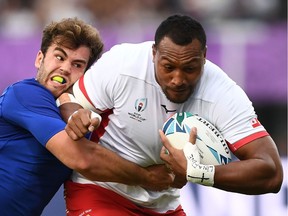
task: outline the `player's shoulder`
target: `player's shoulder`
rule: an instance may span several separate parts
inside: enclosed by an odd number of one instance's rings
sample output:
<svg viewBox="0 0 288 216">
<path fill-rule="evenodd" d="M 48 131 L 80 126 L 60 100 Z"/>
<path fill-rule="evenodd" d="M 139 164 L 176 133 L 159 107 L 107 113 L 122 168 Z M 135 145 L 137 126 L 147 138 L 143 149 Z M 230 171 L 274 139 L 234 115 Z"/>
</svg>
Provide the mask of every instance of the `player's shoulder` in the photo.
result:
<svg viewBox="0 0 288 216">
<path fill-rule="evenodd" d="M 38 82 L 34 79 L 30 78 L 32 79 L 26 79 L 19 81 L 16 82 L 7 87 L 4 91 L 2 95 L 15 94 L 19 93 L 18 92 L 24 95 L 25 94 L 32 92 L 36 89 L 34 88 L 38 88 L 39 86 Z"/>
<path fill-rule="evenodd" d="M 127 59 L 127 57 L 136 59 L 137 58 L 142 57 L 146 55 L 151 52 L 153 43 L 152 41 L 145 41 L 147 42 L 135 43 L 124 43 L 118 44 L 112 47 L 111 48 L 110 50 L 103 54 L 103 56 L 107 56 L 105 55 L 112 56 L 117 56 L 118 59 L 121 59 L 121 57 Z"/>
<path fill-rule="evenodd" d="M 221 67 L 211 61 L 207 59 L 204 65 L 204 79 L 205 77 L 208 81 L 211 80 L 211 82 L 217 81 L 224 82 L 222 81 L 226 82 L 235 83 L 224 71 Z"/>
<path fill-rule="evenodd" d="M 3 94 L 6 98 L 11 100 L 12 99 L 17 101 L 23 104 L 23 105 L 27 104 L 34 103 L 37 101 L 40 102 L 41 99 L 46 100 L 49 98 L 54 101 L 54 98 L 52 94 L 42 85 L 34 78 L 29 78 L 31 79 L 26 79 L 16 82 L 8 87 Z"/>
<path fill-rule="evenodd" d="M 105 66 L 111 66 L 111 60 L 118 67 L 124 64 L 128 64 L 132 65 L 134 64 L 138 64 L 142 62 L 146 59 L 150 59 L 152 55 L 152 48 L 153 42 L 151 41 L 145 41 L 147 42 L 137 43 L 123 43 L 112 46 L 108 51 L 104 52 L 102 56 L 95 64 L 95 65 L 100 66 L 104 65 Z"/>
<path fill-rule="evenodd" d="M 49 91 L 34 78 L 29 78 L 31 79 L 25 79 L 15 83 L 12 85 L 11 86 L 11 87 L 15 93 L 15 94 L 26 95 L 26 96 L 29 95 L 39 95 L 40 91 L 41 92 L 49 94 Z M 35 92 L 36 90 L 38 93 L 38 94 Z"/>
<path fill-rule="evenodd" d="M 251 107 L 251 102 L 244 90 L 233 80 L 218 66 L 210 61 L 206 61 L 203 74 L 200 80 L 199 88 L 195 96 L 196 99 L 207 102 L 220 109 L 226 109 L 229 107 L 236 107 L 241 108 L 244 106 Z"/>
<path fill-rule="evenodd" d="M 16 112 L 20 113 L 27 111 L 39 111 L 39 113 L 45 112 L 43 108 L 47 107 L 55 109 L 57 108 L 56 103 L 54 97 L 49 90 L 48 90 L 43 86 L 36 80 L 34 78 L 30 79 L 26 79 L 15 83 L 9 86 L 3 93 L 0 99 L 1 110 L 7 114 L 5 115 L 10 115 Z M 13 109 L 13 112 L 10 110 Z"/>
<path fill-rule="evenodd" d="M 224 71 L 222 71 L 224 70 L 214 63 L 208 60 L 206 60 L 206 62 L 204 66 L 204 69 L 203 74 L 200 81 L 200 87 L 203 91 L 207 92 L 216 92 L 213 95 L 217 92 L 225 92 L 229 89 L 233 88 L 237 86 L 236 82 L 229 77 Z"/>
<path fill-rule="evenodd" d="M 148 49 L 152 48 L 152 46 L 154 42 L 152 41 L 143 41 L 145 42 L 133 43 L 123 43 L 117 44 L 111 47 L 110 51 L 116 51 L 130 49 L 128 50 L 133 49 L 137 50 L 141 49 L 145 49 L 149 48 Z"/>
<path fill-rule="evenodd" d="M 193 97 L 194 99 L 207 102 L 211 104 L 214 104 L 220 101 L 227 100 L 227 101 L 232 100 L 237 95 L 241 96 L 241 95 L 245 94 L 239 85 L 226 74 L 226 72 L 222 70 L 219 66 L 212 62 L 207 59 L 204 68 L 203 73 L 201 77 L 197 88 Z"/>
<path fill-rule="evenodd" d="M 110 50 L 103 54 L 101 58 L 97 61 L 93 67 L 95 71 L 99 72 L 105 70 L 105 76 L 115 79 L 117 78 L 117 75 L 126 75 L 131 77 L 135 77 L 139 78 L 145 76 L 147 70 L 154 67 L 151 66 L 153 62 L 152 59 L 153 58 L 152 53 L 152 46 L 154 42 L 150 41 L 139 43 L 124 43 L 113 46 Z M 113 65 L 113 70 L 111 70 L 111 65 Z"/>
</svg>

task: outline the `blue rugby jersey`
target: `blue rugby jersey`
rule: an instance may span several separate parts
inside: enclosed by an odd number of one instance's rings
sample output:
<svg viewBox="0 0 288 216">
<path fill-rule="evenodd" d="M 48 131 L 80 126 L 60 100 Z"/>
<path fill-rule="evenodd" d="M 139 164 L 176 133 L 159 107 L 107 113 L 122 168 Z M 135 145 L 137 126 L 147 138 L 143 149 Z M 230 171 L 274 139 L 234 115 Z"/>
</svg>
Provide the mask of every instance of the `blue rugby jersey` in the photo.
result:
<svg viewBox="0 0 288 216">
<path fill-rule="evenodd" d="M 45 207 L 52 198 L 62 184 L 71 174 L 71 170 L 64 165 L 45 148 L 47 141 L 56 134 L 64 129 L 66 124 L 61 118 L 60 114 L 55 102 L 55 99 L 52 94 L 34 79 L 26 79 L 8 87 L 0 97 L 0 208 L 2 216 L 21 215 L 40 215 Z"/>
</svg>

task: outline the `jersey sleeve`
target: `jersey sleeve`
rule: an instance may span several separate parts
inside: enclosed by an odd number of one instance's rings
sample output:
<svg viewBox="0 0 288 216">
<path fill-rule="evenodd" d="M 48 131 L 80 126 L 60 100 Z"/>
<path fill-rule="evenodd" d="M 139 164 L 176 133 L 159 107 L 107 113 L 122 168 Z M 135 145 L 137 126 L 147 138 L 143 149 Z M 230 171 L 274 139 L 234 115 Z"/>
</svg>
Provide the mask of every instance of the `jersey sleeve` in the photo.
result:
<svg viewBox="0 0 288 216">
<path fill-rule="evenodd" d="M 230 145 L 230 150 L 235 151 L 242 146 L 258 138 L 269 135 L 268 133 L 258 119 L 251 101 L 249 99 L 246 94 L 239 86 L 236 85 L 224 94 L 216 105 L 214 111 L 219 114 L 216 120 L 216 125 L 220 125 L 219 129 L 223 135 Z"/>
<path fill-rule="evenodd" d="M 109 51 L 103 54 L 101 58 L 73 85 L 73 93 L 77 101 L 85 108 L 95 111 L 96 109 L 104 112 L 113 108 L 114 106 L 114 100 L 119 89 L 123 87 L 120 86 L 118 78 L 122 68 L 123 62 L 123 55 L 119 46 L 115 46 Z M 113 65 L 117 65 L 117 67 L 113 68 Z"/>
<path fill-rule="evenodd" d="M 31 133 L 44 147 L 48 140 L 57 133 L 61 131 L 65 128 L 65 123 L 62 119 L 59 111 L 56 105 L 55 100 L 53 96 L 48 90 L 37 84 L 29 85 L 16 85 L 9 88 L 6 92 L 2 102 L 1 109 L 1 113 L 4 119 L 14 125 L 18 126 L 27 130 L 27 133 Z"/>
</svg>

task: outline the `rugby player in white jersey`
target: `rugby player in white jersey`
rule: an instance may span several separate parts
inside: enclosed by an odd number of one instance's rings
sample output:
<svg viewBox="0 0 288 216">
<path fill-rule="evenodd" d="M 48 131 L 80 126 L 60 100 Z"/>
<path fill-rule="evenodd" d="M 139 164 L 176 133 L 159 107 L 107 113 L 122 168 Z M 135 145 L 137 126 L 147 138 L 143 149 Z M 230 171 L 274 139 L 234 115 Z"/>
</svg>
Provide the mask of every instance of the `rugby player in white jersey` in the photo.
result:
<svg viewBox="0 0 288 216">
<path fill-rule="evenodd" d="M 174 15 L 169 17 L 161 23 L 156 32 L 154 41 L 135 44 L 121 44 L 115 46 L 101 57 L 73 87 L 73 93 L 77 101 L 85 108 L 101 113 L 102 117 L 101 126 L 91 134 L 91 140 L 96 142 L 115 152 L 126 159 L 145 167 L 155 164 L 164 164 L 163 159 L 173 171 L 176 176 L 174 182 L 168 190 L 153 191 L 141 186 L 132 186 L 118 183 L 91 181 L 75 171 L 72 177 L 66 184 L 67 215 L 114 215 L 167 215 L 176 216 L 185 214 L 179 201 L 179 189 L 189 181 L 207 186 L 212 186 L 227 191 L 248 194 L 254 194 L 275 193 L 279 191 L 283 180 L 283 173 L 278 151 L 274 142 L 265 129 L 258 120 L 251 102 L 241 88 L 222 71 L 217 65 L 206 59 L 206 37 L 204 29 L 199 22 L 188 16 Z M 204 181 L 186 178 L 186 171 L 188 162 L 182 150 L 173 149 L 159 130 L 167 118 L 176 112 L 186 111 L 200 115 L 215 125 L 225 138 L 232 152 L 239 160 L 225 165 L 213 166 L 213 170 L 209 174 L 202 170 L 192 169 L 192 172 L 210 176 Z M 89 124 L 80 113 L 86 110 L 82 110 L 72 116 L 66 129 L 75 140 L 87 131 Z M 169 155 L 161 153 L 162 142 L 169 151 Z M 77 119 L 80 115 L 82 123 Z"/>
</svg>

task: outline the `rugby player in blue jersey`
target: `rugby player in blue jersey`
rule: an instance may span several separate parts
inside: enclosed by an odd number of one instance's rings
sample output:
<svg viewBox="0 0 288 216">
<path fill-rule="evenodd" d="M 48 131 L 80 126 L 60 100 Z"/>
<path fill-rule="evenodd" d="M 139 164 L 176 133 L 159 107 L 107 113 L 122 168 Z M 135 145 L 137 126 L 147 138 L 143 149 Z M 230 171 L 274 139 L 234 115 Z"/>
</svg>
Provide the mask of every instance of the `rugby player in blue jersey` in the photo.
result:
<svg viewBox="0 0 288 216">
<path fill-rule="evenodd" d="M 35 58 L 35 66 L 37 70 L 36 78 L 25 79 L 10 86 L 5 90 L 0 98 L 0 204 L 1 216 L 15 216 L 22 215 L 29 216 L 40 215 L 43 210 L 65 180 L 69 178 L 73 169 L 92 180 L 121 182 L 127 184 L 137 184 L 161 190 L 169 187 L 173 180 L 165 165 L 156 166 L 145 169 L 133 163 L 126 161 L 113 152 L 106 149 L 99 145 L 84 138 L 77 141 L 72 140 L 65 131 L 66 124 L 62 119 L 56 103 L 56 98 L 68 89 L 75 81 L 79 79 L 95 60 L 99 58 L 103 48 L 103 44 L 97 29 L 76 18 L 69 18 L 56 22 L 52 22 L 44 28 L 40 51 Z M 97 121 L 96 117 L 93 121 Z"/>
</svg>

